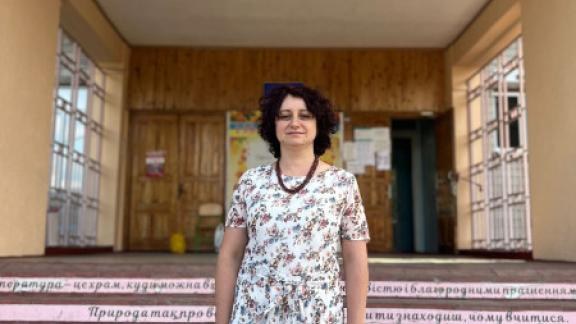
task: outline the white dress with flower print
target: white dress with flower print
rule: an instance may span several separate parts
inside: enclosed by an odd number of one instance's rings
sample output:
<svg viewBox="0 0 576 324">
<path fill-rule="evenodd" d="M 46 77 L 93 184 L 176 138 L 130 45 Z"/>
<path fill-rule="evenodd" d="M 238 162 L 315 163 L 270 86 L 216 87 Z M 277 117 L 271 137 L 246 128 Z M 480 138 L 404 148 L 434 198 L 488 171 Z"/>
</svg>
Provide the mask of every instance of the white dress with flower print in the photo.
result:
<svg viewBox="0 0 576 324">
<path fill-rule="evenodd" d="M 248 241 L 237 279 L 232 313 L 230 323 L 343 323 L 343 302 L 339 263 L 337 257 L 342 240 L 369 240 L 368 228 L 357 183 L 353 174 L 333 166 L 316 174 L 300 192 L 292 194 L 283 191 L 278 183 L 273 163 L 251 169 L 243 174 L 234 190 L 232 202 L 226 221 L 226 227 L 246 227 L 248 236 Z M 288 188 L 296 187 L 306 177 L 283 176 L 283 181 Z"/>
</svg>

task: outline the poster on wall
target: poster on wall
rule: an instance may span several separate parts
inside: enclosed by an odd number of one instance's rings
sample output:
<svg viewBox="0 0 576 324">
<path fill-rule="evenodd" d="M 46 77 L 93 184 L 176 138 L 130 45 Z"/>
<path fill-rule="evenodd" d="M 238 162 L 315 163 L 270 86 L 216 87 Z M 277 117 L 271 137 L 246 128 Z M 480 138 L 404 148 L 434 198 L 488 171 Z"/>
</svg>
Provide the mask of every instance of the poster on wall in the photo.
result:
<svg viewBox="0 0 576 324">
<path fill-rule="evenodd" d="M 391 169 L 391 151 L 390 128 L 388 127 L 374 127 L 373 132 L 374 143 L 376 158 L 376 170 L 381 171 L 387 171 Z"/>
<path fill-rule="evenodd" d="M 226 147 L 227 168 L 226 173 L 226 207 L 230 206 L 231 197 L 234 185 L 237 183 L 241 175 L 248 169 L 264 164 L 272 163 L 276 160 L 269 151 L 267 143 L 263 140 L 258 133 L 258 121 L 260 117 L 260 111 L 227 111 Z M 342 166 L 342 159 L 340 155 L 342 144 L 343 115 L 340 112 L 339 117 L 340 123 L 337 132 L 331 136 L 332 142 L 332 146 L 321 158 L 322 161 L 340 167 Z"/>
<path fill-rule="evenodd" d="M 345 143 L 344 154 L 344 160 L 346 163 L 346 169 L 351 172 L 357 175 L 361 175 L 365 173 L 365 166 L 375 166 L 376 170 L 381 171 L 387 171 L 391 169 L 391 152 L 390 129 L 387 127 L 378 127 L 366 128 L 360 127 L 354 129 L 354 141 Z"/>
<path fill-rule="evenodd" d="M 164 151 L 148 151 L 145 158 L 146 172 L 146 177 L 160 177 L 164 176 L 165 172 L 165 168 L 166 152 Z"/>
</svg>

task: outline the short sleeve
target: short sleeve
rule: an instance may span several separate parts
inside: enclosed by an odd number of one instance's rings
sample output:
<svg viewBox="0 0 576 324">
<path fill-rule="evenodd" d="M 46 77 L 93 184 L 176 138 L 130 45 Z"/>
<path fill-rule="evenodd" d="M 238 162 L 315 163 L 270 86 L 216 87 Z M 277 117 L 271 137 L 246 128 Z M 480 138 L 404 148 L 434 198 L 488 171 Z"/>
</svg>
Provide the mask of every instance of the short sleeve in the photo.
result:
<svg viewBox="0 0 576 324">
<path fill-rule="evenodd" d="M 233 192 L 232 198 L 231 205 L 226 218 L 225 225 L 226 227 L 245 228 L 246 226 L 246 205 L 244 196 L 245 176 L 243 175 L 235 186 Z"/>
<path fill-rule="evenodd" d="M 351 175 L 350 182 L 347 189 L 348 191 L 346 197 L 346 204 L 342 214 L 341 227 L 341 239 L 346 240 L 364 240 L 368 241 L 370 240 L 368 227 L 364 209 L 359 189 L 355 176 Z"/>
</svg>

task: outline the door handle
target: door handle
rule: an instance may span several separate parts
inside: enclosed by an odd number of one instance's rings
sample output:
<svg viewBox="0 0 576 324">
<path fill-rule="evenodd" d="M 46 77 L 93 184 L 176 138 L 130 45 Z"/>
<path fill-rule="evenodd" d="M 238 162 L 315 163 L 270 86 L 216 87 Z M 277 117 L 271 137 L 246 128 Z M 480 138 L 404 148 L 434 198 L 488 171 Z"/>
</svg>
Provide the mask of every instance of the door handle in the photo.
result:
<svg viewBox="0 0 576 324">
<path fill-rule="evenodd" d="M 178 186 L 178 191 L 177 196 L 179 200 L 185 192 L 184 187 L 185 186 L 181 183 L 179 183 Z"/>
</svg>

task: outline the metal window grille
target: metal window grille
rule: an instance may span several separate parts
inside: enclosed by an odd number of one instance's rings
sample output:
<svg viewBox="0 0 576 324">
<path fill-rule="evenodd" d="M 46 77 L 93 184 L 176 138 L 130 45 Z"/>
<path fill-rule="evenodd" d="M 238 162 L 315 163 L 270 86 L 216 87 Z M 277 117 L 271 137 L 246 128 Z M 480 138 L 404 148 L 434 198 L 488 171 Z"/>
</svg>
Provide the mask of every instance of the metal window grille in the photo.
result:
<svg viewBox="0 0 576 324">
<path fill-rule="evenodd" d="M 96 244 L 97 219 L 99 208 L 99 190 L 101 151 L 103 127 L 105 90 L 105 75 L 88 57 L 83 51 L 80 46 L 60 30 L 57 60 L 57 83 L 54 95 L 54 106 L 52 140 L 51 174 L 49 192 L 49 203 L 47 213 L 47 246 L 88 246 Z"/>
<path fill-rule="evenodd" d="M 514 41 L 487 65 L 467 81 L 467 93 L 470 188 L 472 221 L 472 246 L 476 249 L 519 251 L 532 250 L 528 172 L 527 127 L 526 123 L 527 113 L 525 97 L 522 41 L 520 37 Z"/>
</svg>

